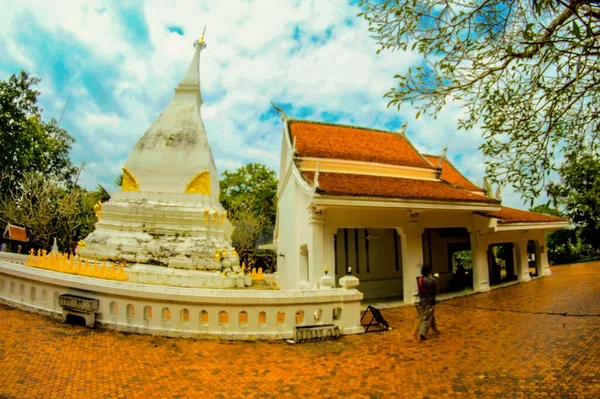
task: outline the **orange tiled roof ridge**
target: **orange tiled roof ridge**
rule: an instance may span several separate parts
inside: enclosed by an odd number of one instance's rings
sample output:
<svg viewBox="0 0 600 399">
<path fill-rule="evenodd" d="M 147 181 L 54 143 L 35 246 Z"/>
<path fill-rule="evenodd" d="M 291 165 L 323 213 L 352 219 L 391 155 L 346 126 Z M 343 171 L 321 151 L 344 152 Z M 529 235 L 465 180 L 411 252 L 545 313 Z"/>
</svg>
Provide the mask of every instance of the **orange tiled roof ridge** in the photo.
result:
<svg viewBox="0 0 600 399">
<path fill-rule="evenodd" d="M 444 180 L 458 187 L 471 191 L 475 191 L 484 192 L 484 190 L 473 183 L 464 176 L 451 162 L 446 159 L 442 159 L 442 171 L 440 177 L 440 179 Z M 438 163 L 440 156 L 436 155 L 424 154 L 422 155 L 435 167 Z"/>
<path fill-rule="evenodd" d="M 429 169 L 435 169 L 414 147 L 406 137 L 398 133 L 369 128 L 312 121 L 295 120 L 291 119 L 288 122 L 288 128 L 292 141 L 296 141 L 296 150 L 302 157 L 310 157 L 349 160 L 406 166 Z"/>
<path fill-rule="evenodd" d="M 25 228 L 17 226 L 10 224 L 8 224 L 4 234 L 5 238 L 11 239 L 17 241 L 27 242 L 27 237 Z"/>
<path fill-rule="evenodd" d="M 483 215 L 499 219 L 499 223 L 533 223 L 556 222 L 563 222 L 568 220 L 568 219 L 545 214 L 521 210 L 513 208 L 502 206 L 502 210 L 498 212 L 487 212 Z"/>
<path fill-rule="evenodd" d="M 326 194 L 340 195 L 380 197 L 445 201 L 460 201 L 499 204 L 498 200 L 475 194 L 441 181 L 418 180 L 392 177 L 330 173 L 319 173 L 319 189 Z M 312 184 L 314 180 L 314 172 L 303 172 L 303 177 Z"/>
</svg>

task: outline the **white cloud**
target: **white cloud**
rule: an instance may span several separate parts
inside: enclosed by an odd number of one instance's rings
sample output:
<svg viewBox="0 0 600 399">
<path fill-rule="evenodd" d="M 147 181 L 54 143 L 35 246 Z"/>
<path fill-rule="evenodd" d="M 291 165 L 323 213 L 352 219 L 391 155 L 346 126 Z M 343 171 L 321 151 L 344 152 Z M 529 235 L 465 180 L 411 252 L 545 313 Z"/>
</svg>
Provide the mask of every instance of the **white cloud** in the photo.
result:
<svg viewBox="0 0 600 399">
<path fill-rule="evenodd" d="M 233 2 L 217 0 L 204 1 L 152 0 L 144 2 L 142 11 L 146 21 L 151 47 L 132 42 L 118 17 L 117 2 L 109 6 L 100 0 L 90 0 L 78 3 L 65 0 L 49 2 L 0 0 L 0 39 L 7 44 L 3 54 L 33 73 L 43 70 L 34 60 L 32 49 L 19 47 L 16 33 L 24 16 L 32 16 L 49 32 L 70 38 L 92 54 L 95 60 L 79 60 L 83 69 L 87 63 L 108 62 L 116 80 L 98 82 L 117 100 L 114 109 L 105 110 L 96 93 L 90 91 L 81 83 L 78 71 L 62 93 L 51 85 L 51 76 L 44 76 L 43 100 L 50 104 L 49 114 L 58 117 L 68 94 L 72 96 L 64 124 L 77 139 L 72 156 L 78 162 L 87 161 L 82 178 L 91 187 L 100 181 L 110 187 L 133 146 L 167 104 L 193 53 L 192 45 L 207 24 L 206 39 L 208 47 L 202 53 L 201 76 L 204 101 L 202 115 L 218 169 L 222 171 L 235 169 L 248 162 L 258 161 L 277 170 L 282 127 L 271 120 L 261 121 L 260 116 L 270 108 L 270 101 L 293 104 L 295 109 L 306 107 L 314 111 L 307 117 L 320 119 L 321 113 L 342 114 L 339 122 L 381 128 L 385 122 L 398 117 L 408 122 L 408 136 L 419 150 L 438 154 L 448 143 L 450 159 L 456 159 L 455 165 L 477 184 L 481 184 L 484 171 L 482 155 L 477 149 L 481 143 L 480 131 L 461 132 L 456 130 L 456 119 L 460 112 L 457 104 L 451 104 L 442 111 L 437 120 L 424 116 L 415 121 L 415 110 L 408 106 L 399 111 L 386 108 L 388 101 L 382 97 L 394 84 L 393 75 L 421 61 L 417 54 L 409 52 L 385 52 L 378 55 L 364 21 L 355 17 L 359 10 L 343 0 L 328 1 L 262 0 Z M 504 195 L 511 204 L 518 205 L 517 197 L 507 189 Z M 183 36 L 169 31 L 168 26 L 181 27 Z M 299 43 L 292 37 L 297 26 L 299 34 Z"/>
</svg>

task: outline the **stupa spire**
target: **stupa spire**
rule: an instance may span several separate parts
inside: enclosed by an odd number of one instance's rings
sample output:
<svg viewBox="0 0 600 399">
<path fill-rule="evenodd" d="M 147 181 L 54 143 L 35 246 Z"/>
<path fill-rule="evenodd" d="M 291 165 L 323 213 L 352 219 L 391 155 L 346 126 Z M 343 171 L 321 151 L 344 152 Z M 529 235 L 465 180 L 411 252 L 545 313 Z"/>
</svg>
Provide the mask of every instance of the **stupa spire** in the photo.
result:
<svg viewBox="0 0 600 399">
<path fill-rule="evenodd" d="M 195 89 L 200 90 L 200 78 L 199 74 L 200 60 L 200 52 L 207 46 L 204 39 L 205 35 L 206 27 L 205 27 L 200 39 L 194 42 L 194 46 L 195 50 L 194 55 L 184 75 L 177 88 L 181 90 L 186 90 Z"/>
</svg>

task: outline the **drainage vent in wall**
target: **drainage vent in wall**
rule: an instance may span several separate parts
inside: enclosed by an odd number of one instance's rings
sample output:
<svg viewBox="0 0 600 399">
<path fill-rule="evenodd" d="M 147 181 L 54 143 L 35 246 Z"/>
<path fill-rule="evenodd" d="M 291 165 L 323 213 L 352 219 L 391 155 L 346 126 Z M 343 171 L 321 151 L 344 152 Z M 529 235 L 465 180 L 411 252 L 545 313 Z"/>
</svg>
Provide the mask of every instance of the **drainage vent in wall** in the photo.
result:
<svg viewBox="0 0 600 399">
<path fill-rule="evenodd" d="M 329 325 L 322 325 L 304 326 L 296 327 L 295 334 L 295 342 L 298 343 L 303 342 L 324 340 L 339 339 L 341 335 L 340 328 L 336 325 L 331 324 Z"/>
</svg>

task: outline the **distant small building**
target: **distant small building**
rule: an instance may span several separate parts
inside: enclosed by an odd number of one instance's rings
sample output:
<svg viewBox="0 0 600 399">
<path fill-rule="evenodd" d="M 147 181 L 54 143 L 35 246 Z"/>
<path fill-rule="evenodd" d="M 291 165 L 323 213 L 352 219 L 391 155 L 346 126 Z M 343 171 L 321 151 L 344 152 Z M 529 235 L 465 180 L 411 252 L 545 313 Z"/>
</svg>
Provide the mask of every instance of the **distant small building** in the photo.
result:
<svg viewBox="0 0 600 399">
<path fill-rule="evenodd" d="M 27 244 L 28 240 L 25 227 L 22 227 L 13 225 L 9 223 L 6 227 L 3 234 L 2 241 L 2 249 L 5 251 L 21 253 Z"/>
</svg>

